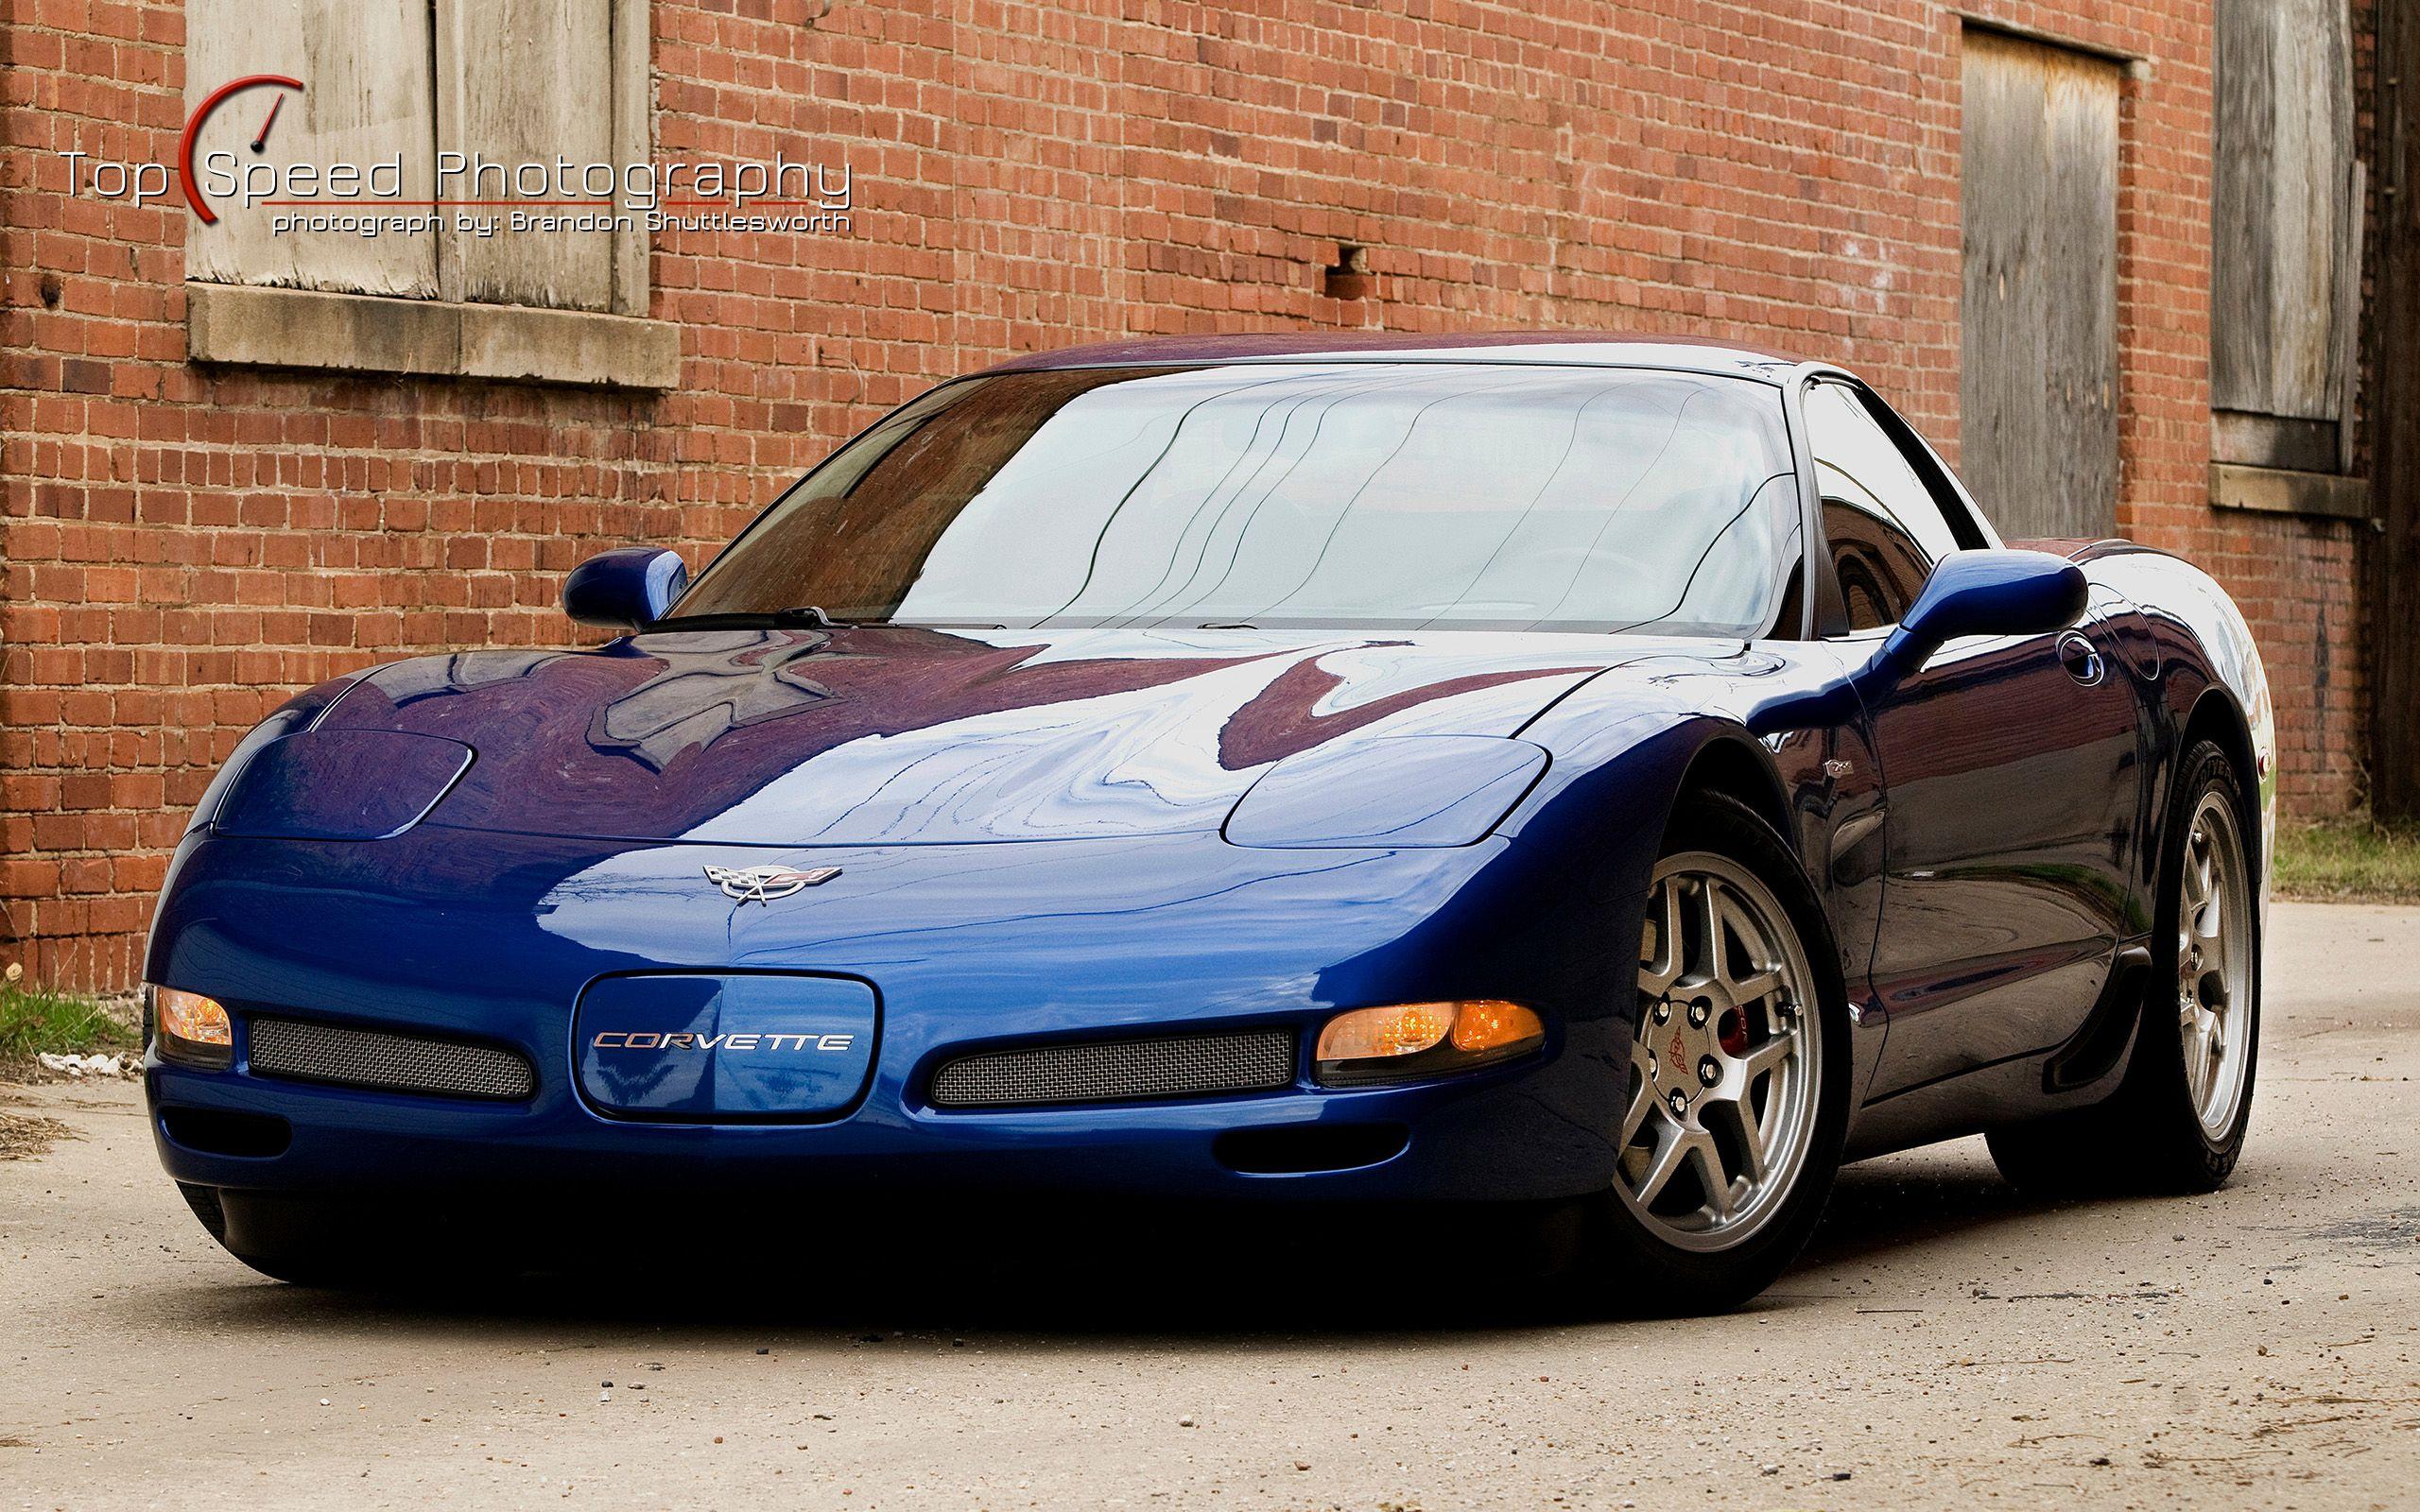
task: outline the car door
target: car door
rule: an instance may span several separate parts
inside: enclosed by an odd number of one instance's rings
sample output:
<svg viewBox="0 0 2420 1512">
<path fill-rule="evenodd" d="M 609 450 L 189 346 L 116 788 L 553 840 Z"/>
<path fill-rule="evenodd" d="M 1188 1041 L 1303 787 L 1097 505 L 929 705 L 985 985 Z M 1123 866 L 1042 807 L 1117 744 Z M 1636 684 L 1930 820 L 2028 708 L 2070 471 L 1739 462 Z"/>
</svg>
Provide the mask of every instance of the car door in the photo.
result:
<svg viewBox="0 0 2420 1512">
<path fill-rule="evenodd" d="M 2093 618 L 2058 634 L 1955 640 L 1897 683 L 1870 692 L 1869 713 L 1885 792 L 1884 886 L 1873 958 L 1873 983 L 1891 1029 L 1870 1094 L 1879 1096 L 2061 1043 L 2083 1026 L 2124 941 L 2143 929 L 2129 884 L 2141 764 L 2137 708 L 2103 624 Z M 1943 554 L 1993 541 L 1928 450 L 1867 390 L 1822 378 L 1808 387 L 1804 404 L 1822 500 L 1821 525 L 1838 590 L 1832 634 L 1855 643 L 1887 636 Z"/>
</svg>

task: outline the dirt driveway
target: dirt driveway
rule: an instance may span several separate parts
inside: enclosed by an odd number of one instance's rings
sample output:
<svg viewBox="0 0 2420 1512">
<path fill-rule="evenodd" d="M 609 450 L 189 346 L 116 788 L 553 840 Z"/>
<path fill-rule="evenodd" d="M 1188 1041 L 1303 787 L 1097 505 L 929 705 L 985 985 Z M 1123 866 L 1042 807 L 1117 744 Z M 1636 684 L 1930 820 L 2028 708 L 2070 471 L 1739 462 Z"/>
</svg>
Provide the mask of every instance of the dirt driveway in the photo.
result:
<svg viewBox="0 0 2420 1512">
<path fill-rule="evenodd" d="M 2273 916 L 2261 1085 L 2250 1154 L 2230 1189 L 2208 1199 L 2039 1205 L 1999 1185 L 1978 1141 L 1853 1168 L 1810 1257 L 1751 1311 L 1714 1320 L 1444 1328 L 1415 1314 L 1395 1327 L 1257 1329 L 1214 1299 L 1177 1294 L 1108 1320 L 1087 1317 L 1082 1276 L 1046 1300 L 1003 1294 L 977 1258 L 903 1290 L 823 1296 L 813 1268 L 724 1291 L 716 1257 L 700 1257 L 696 1291 L 455 1309 L 362 1301 L 265 1283 L 215 1249 L 154 1165 L 137 1098 L 128 1087 L 0 1088 L 0 1108 L 60 1119 L 75 1133 L 40 1157 L 0 1163 L 0 1507 L 256 1506 L 1139 1507 L 1392 1507 L 2410 1506 L 2420 1494 L 2420 1109 L 2411 1076 L 2420 1067 L 2420 910 L 2280 905 Z"/>
</svg>

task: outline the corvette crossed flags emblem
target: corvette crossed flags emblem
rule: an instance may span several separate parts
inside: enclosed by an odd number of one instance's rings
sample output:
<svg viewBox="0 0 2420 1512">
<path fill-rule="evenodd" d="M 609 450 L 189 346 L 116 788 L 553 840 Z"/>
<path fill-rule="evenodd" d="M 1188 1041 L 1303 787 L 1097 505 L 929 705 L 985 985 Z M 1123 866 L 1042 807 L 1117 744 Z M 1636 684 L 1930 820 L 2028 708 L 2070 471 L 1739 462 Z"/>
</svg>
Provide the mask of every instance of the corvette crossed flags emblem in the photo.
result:
<svg viewBox="0 0 2420 1512">
<path fill-rule="evenodd" d="M 775 865 L 735 869 L 707 865 L 702 873 L 727 896 L 739 902 L 756 902 L 763 903 L 792 895 L 807 887 L 819 885 L 841 874 L 838 866 L 802 869 Z"/>
</svg>

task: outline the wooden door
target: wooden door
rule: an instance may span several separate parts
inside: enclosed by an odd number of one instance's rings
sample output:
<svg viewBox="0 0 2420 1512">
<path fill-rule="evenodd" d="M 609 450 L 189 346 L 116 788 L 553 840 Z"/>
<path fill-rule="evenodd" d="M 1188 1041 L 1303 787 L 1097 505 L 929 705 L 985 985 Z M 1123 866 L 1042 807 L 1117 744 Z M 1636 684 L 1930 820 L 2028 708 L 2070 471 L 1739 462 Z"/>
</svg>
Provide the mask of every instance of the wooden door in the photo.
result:
<svg viewBox="0 0 2420 1512">
<path fill-rule="evenodd" d="M 2107 60 L 1972 27 L 1964 33 L 1962 171 L 1963 270 L 1961 475 L 2005 538 L 2097 536 L 2115 533 L 2118 489 L 2116 258 L 2119 69 Z"/>
</svg>

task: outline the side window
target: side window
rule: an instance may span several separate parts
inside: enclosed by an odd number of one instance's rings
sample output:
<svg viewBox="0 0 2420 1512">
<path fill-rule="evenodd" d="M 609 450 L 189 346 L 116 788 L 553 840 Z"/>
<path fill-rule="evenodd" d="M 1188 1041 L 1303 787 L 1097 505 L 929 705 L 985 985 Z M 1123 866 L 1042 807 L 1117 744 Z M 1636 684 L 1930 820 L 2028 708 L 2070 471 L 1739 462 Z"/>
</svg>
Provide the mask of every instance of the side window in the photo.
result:
<svg viewBox="0 0 2420 1512">
<path fill-rule="evenodd" d="M 1921 589 L 1935 560 L 1961 545 L 1942 509 L 1915 470 L 1854 391 L 1837 383 L 1818 383 L 1808 388 L 1805 404 L 1829 551 L 1853 630 L 1896 624 Z"/>
</svg>

